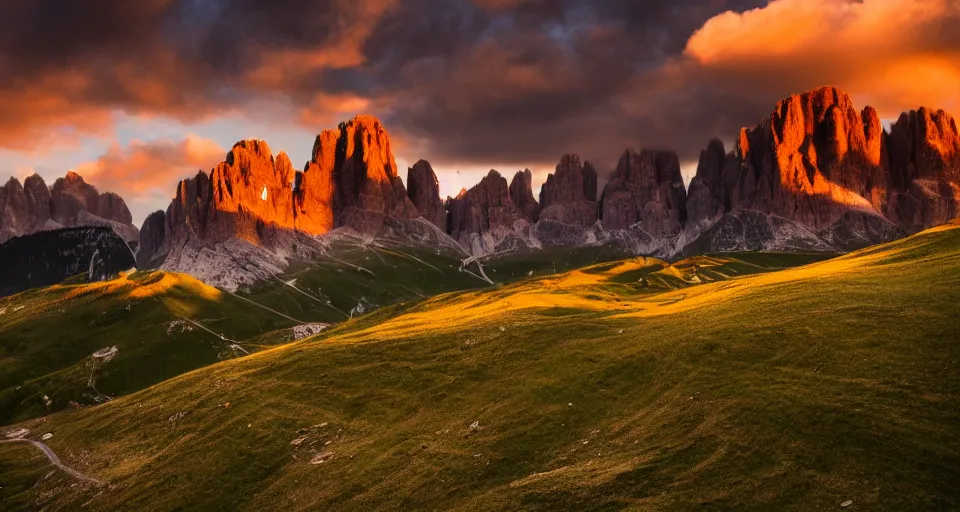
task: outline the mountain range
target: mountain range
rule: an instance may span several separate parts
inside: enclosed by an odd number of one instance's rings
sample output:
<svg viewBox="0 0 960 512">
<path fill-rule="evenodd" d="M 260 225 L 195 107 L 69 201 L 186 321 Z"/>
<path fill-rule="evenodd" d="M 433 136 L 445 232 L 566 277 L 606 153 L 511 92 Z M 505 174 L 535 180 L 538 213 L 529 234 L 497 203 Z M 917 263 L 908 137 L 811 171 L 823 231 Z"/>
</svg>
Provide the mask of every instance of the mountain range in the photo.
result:
<svg viewBox="0 0 960 512">
<path fill-rule="evenodd" d="M 708 141 L 688 188 L 684 186 L 678 154 L 668 150 L 625 150 L 601 191 L 598 169 L 575 154 L 564 155 L 535 198 L 530 170 L 519 171 L 509 181 L 495 169 L 455 197 L 440 199 L 438 177 L 427 160 L 420 160 L 407 170 L 406 187 L 400 176 L 386 129 L 377 118 L 363 114 L 317 136 L 310 160 L 298 171 L 283 151 L 275 155 L 264 140 L 247 140 L 236 143 L 217 167 L 180 181 L 168 209 L 150 214 L 139 230 L 132 225 L 129 211 L 119 195 L 98 192 L 72 171 L 48 189 L 39 176 L 28 177 L 23 186 L 13 178 L 0 191 L 0 240 L 60 226 L 94 225 L 111 227 L 132 245 L 139 268 L 158 268 L 190 274 L 212 285 L 233 289 L 278 275 L 294 260 L 310 258 L 339 236 L 398 240 L 457 249 L 468 260 L 554 247 L 613 246 L 629 253 L 674 258 L 702 253 L 737 251 L 805 251 L 842 252 L 898 238 L 957 218 L 960 201 L 960 140 L 955 119 L 944 111 L 924 108 L 904 113 L 886 130 L 874 108 L 856 109 L 848 95 L 833 87 L 825 87 L 782 99 L 757 126 L 742 129 L 729 152 L 720 140 Z"/>
</svg>

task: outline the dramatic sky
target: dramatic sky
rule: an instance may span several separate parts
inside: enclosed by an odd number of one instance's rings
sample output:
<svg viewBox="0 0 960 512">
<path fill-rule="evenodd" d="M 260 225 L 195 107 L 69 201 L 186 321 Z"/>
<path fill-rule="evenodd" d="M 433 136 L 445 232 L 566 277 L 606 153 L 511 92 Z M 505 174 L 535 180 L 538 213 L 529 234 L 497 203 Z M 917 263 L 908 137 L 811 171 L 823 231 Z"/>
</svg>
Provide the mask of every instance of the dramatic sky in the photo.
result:
<svg viewBox="0 0 960 512">
<path fill-rule="evenodd" d="M 960 3 L 956 0 L 323 0 L 5 0 L 0 25 L 0 179 L 40 173 L 49 183 L 72 168 L 102 190 L 114 190 L 126 198 L 138 224 L 148 212 L 168 205 L 177 180 L 218 163 L 235 140 L 264 138 L 275 152 L 285 150 L 298 166 L 307 159 L 316 133 L 360 112 L 379 115 L 390 133 L 402 173 L 419 158 L 429 159 L 440 176 L 442 194 L 454 194 L 493 167 L 508 175 L 525 166 L 534 170 L 536 188 L 565 152 L 576 152 L 606 174 L 626 147 L 677 150 L 687 175 L 694 171 L 698 154 L 712 136 L 731 141 L 741 126 L 756 124 L 784 96 L 829 83 L 849 92 L 858 106 L 873 104 L 884 119 L 895 119 L 901 111 L 925 105 L 960 113 Z"/>
</svg>

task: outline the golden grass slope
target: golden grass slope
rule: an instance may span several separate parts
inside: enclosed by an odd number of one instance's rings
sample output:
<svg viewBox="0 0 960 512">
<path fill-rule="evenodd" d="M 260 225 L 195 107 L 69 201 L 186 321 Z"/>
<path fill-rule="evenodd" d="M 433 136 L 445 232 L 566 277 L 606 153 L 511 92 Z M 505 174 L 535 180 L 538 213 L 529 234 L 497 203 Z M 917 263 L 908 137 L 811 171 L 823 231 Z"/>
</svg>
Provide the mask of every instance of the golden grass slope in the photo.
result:
<svg viewBox="0 0 960 512">
<path fill-rule="evenodd" d="M 792 269 L 664 291 L 655 280 L 675 273 L 647 260 L 596 266 L 548 279 L 534 279 L 496 289 L 443 295 L 423 302 L 387 308 L 311 339 L 200 369 L 103 405 L 24 423 L 25 428 L 55 433 L 49 443 L 68 464 L 112 484 L 103 492 L 38 483 L 35 504 L 53 509 L 139 510 L 836 510 L 849 499 L 857 510 L 945 510 L 960 508 L 960 226 L 952 225 L 839 258 Z M 733 260 L 713 271 L 745 270 Z"/>
</svg>

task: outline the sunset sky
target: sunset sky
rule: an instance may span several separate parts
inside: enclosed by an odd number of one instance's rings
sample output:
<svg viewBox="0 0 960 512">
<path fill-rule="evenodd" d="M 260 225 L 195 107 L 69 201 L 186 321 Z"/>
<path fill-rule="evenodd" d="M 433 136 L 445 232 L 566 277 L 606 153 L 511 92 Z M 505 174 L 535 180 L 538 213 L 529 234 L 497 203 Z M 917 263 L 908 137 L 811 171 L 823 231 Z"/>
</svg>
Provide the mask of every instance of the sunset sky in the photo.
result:
<svg viewBox="0 0 960 512">
<path fill-rule="evenodd" d="M 275 152 L 286 151 L 298 167 L 308 158 L 316 133 L 360 112 L 379 116 L 390 133 L 402 177 L 417 158 L 427 158 L 438 172 L 443 196 L 475 183 L 491 167 L 509 175 L 521 167 L 534 169 L 536 189 L 565 152 L 576 152 L 607 174 L 625 147 L 668 148 L 679 152 L 686 174 L 694 172 L 698 153 L 712 136 L 731 142 L 740 126 L 757 124 L 781 97 L 829 83 L 850 93 L 858 107 L 873 105 L 884 119 L 895 119 L 901 111 L 924 105 L 960 114 L 960 2 L 953 0 L 698 0 L 670 2 L 655 0 L 104 0 L 8 0 L 0 24 L 0 179 L 40 173 L 48 183 L 74 169 L 102 191 L 115 190 L 125 198 L 138 225 L 149 211 L 167 207 L 178 179 L 215 166 L 237 139 L 264 138 Z"/>
</svg>

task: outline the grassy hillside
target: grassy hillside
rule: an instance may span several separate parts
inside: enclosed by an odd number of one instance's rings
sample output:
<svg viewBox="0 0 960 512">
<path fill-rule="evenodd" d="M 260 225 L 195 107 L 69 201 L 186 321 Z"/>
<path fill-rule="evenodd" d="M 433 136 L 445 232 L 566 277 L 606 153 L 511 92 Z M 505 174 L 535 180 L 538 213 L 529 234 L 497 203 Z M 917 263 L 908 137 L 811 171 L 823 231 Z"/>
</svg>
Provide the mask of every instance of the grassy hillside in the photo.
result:
<svg viewBox="0 0 960 512">
<path fill-rule="evenodd" d="M 64 409 L 70 404 L 90 405 L 145 388 L 160 381 L 221 360 L 238 357 L 301 337 L 308 331 L 293 328 L 301 324 L 335 324 L 390 304 L 418 301 L 443 292 L 490 286 L 474 263 L 463 270 L 459 259 L 446 251 L 398 244 L 333 244 L 323 258 L 294 266 L 282 277 L 235 294 L 212 288 L 184 275 L 161 272 L 140 272 L 106 283 L 65 282 L 61 285 L 29 291 L 0 301 L 0 425 Z M 491 280 L 502 283 L 616 256 L 603 248 L 584 248 L 538 254 L 516 255 L 484 266 Z M 795 256 L 781 255 L 748 270 L 768 270 L 784 263 L 792 264 Z M 691 284 L 675 279 L 674 286 Z M 738 260 L 757 256 L 737 255 Z M 665 262 L 650 260 L 665 268 Z"/>
<path fill-rule="evenodd" d="M 106 491 L 42 481 L 33 490 L 33 506 L 53 509 L 126 510 L 661 510 L 836 510 L 849 500 L 855 510 L 942 510 L 960 508 L 960 277 L 960 227 L 953 225 L 861 252 L 797 268 L 669 290 L 672 283 L 693 278 L 690 272 L 640 259 L 385 308 L 341 325 L 315 338 L 206 367 L 99 406 L 59 413 L 21 426 L 55 435 L 48 443 L 67 464 L 112 484 Z M 698 281 L 751 268 L 746 260 L 711 258 L 696 263 Z"/>
<path fill-rule="evenodd" d="M 291 269 L 284 277 L 235 294 L 207 286 L 189 276 L 158 271 L 135 273 L 112 281 L 90 283 L 74 280 L 0 299 L 0 425 L 62 409 L 72 402 L 83 405 L 102 402 L 217 361 L 240 356 L 303 336 L 294 326 L 337 323 L 384 305 L 419 299 L 441 292 L 488 285 L 482 278 L 461 271 L 457 257 L 423 248 L 364 248 L 346 246 L 333 248 L 325 259 Z"/>
</svg>

